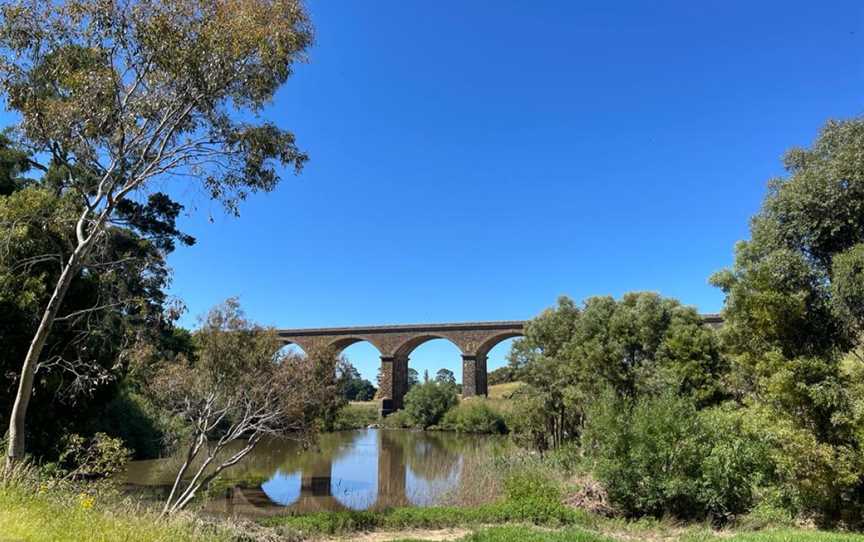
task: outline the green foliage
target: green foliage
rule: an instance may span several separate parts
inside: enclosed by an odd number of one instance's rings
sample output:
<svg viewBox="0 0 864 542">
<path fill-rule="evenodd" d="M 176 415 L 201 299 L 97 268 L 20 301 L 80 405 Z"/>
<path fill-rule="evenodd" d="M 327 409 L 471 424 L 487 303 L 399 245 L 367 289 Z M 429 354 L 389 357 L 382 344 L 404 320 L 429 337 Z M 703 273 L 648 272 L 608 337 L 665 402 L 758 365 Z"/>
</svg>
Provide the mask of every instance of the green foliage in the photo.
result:
<svg viewBox="0 0 864 542">
<path fill-rule="evenodd" d="M 58 443 L 65 432 L 90 436 L 99 431 L 120 435 L 100 422 L 116 407 L 124 390 L 134 389 L 146 376 L 140 353 L 148 350 L 170 351 L 172 311 L 164 293 L 169 277 L 165 257 L 178 241 L 187 244 L 194 240 L 175 229 L 175 220 L 183 208 L 160 193 L 151 194 L 147 202 L 118 206 L 116 220 L 94 248 L 92 265 L 82 265 L 64 300 L 60 316 L 46 342 L 46 355 L 40 368 L 30 414 L 33 424 L 27 428 L 31 451 L 48 459 L 57 459 Z M 75 233 L 68 227 L 80 213 L 80 195 L 62 191 L 63 168 L 52 162 L 38 179 L 24 179 L 22 174 L 35 170 L 33 158 L 4 136 L 0 136 L 0 237 L 9 240 L 0 256 L 0 344 L 0 418 L 7 421 L 23 360 L 63 263 L 62 253 L 75 244 Z M 126 443 L 140 456 L 159 453 L 139 441 Z"/>
<path fill-rule="evenodd" d="M 726 294 L 722 338 L 733 360 L 729 391 L 751 405 L 749 423 L 758 424 L 773 441 L 779 479 L 776 491 L 785 503 L 799 513 L 815 515 L 822 520 L 859 521 L 864 499 L 864 469 L 860 459 L 864 435 L 855 377 L 843 363 L 861 345 L 864 298 L 864 174 L 864 118 L 828 122 L 809 149 L 791 149 L 784 158 L 788 176 L 772 180 L 762 207 L 751 223 L 751 238 L 737 245 L 734 265 L 711 278 Z"/>
<path fill-rule="evenodd" d="M 859 493 L 864 460 L 857 448 L 851 445 L 840 446 L 822 442 L 815 433 L 788 416 L 769 405 L 756 405 L 741 412 L 742 431 L 768 448 L 773 473 L 770 486 L 763 489 L 763 500 L 769 505 L 782 508 L 796 516 L 817 514 L 818 518 L 825 522 L 843 520 L 848 523 L 857 524 L 863 512 Z"/>
<path fill-rule="evenodd" d="M 66 432 L 88 433 L 91 421 L 100 417 L 107 404 L 114 400 L 127 381 L 135 351 L 145 343 L 157 344 L 170 332 L 164 288 L 169 280 L 163 253 L 146 238 L 151 232 L 117 227 L 109 230 L 100 249 L 102 259 L 124 262 L 106 267 L 84 267 L 66 295 L 61 316 L 81 314 L 56 323 L 46 345 L 47 356 L 40 369 L 30 416 L 34 423 L 28 428 L 32 452 L 51 458 L 56 456 L 59 437 Z M 4 346 L 0 352 L 0 418 L 7 421 L 23 360 L 59 272 L 59 247 L 68 246 L 75 233 L 64 230 L 64 225 L 76 215 L 72 196 L 59 197 L 39 184 L 32 184 L 0 198 L 0 236 L 10 241 L 0 258 L 0 341 Z M 113 310 L 90 310 L 105 304 Z"/>
<path fill-rule="evenodd" d="M 399 429 L 410 428 L 414 426 L 414 422 L 405 410 L 399 410 L 392 413 L 385 417 L 381 420 L 381 426 L 390 429 Z"/>
<path fill-rule="evenodd" d="M 454 386 L 447 384 L 441 384 L 435 381 L 428 381 L 412 387 L 404 397 L 404 410 L 413 424 L 424 429 L 437 424 L 442 419 L 446 412 L 456 404 L 458 400 L 457 394 Z"/>
<path fill-rule="evenodd" d="M 125 389 L 123 390 L 106 405 L 102 415 L 90 421 L 89 428 L 91 433 L 102 432 L 120 438 L 133 454 L 135 459 L 150 459 L 158 457 L 170 447 L 171 441 L 182 437 L 184 433 L 182 422 L 156 406 L 143 394 Z"/>
<path fill-rule="evenodd" d="M 810 149 L 793 149 L 786 154 L 785 164 L 790 176 L 772 180 L 762 208 L 752 221 L 751 239 L 736 246 L 735 266 L 714 276 L 711 280 L 726 293 L 724 334 L 730 347 L 738 353 L 759 354 L 776 349 L 788 358 L 803 356 L 822 356 L 838 349 L 847 351 L 855 340 L 856 283 L 860 285 L 860 244 L 864 242 L 864 164 L 860 151 L 864 144 L 864 119 L 857 118 L 841 122 L 828 122 Z M 847 320 L 837 317 L 846 312 Z"/>
<path fill-rule="evenodd" d="M 437 371 L 435 378 L 436 382 L 443 384 L 456 385 L 456 379 L 454 373 L 448 369 L 442 368 Z"/>
<path fill-rule="evenodd" d="M 508 432 L 503 416 L 490 405 L 487 400 L 480 398 L 472 398 L 463 401 L 447 411 L 439 425 L 443 429 L 467 433 L 479 433 L 502 434 Z"/>
<path fill-rule="evenodd" d="M 760 486 L 773 472 L 768 449 L 755 435 L 744 431 L 742 421 L 734 414 L 717 408 L 698 412 L 691 400 L 670 395 L 642 398 L 633 403 L 608 393 L 590 412 L 583 439 L 585 449 L 593 463 L 596 476 L 604 485 L 614 505 L 630 517 L 645 514 L 659 517 L 669 514 L 679 517 L 704 517 L 727 518 L 747 511 L 753 506 Z"/>
<path fill-rule="evenodd" d="M 794 518 L 789 509 L 771 502 L 768 499 L 758 504 L 746 514 L 740 517 L 735 520 L 735 527 L 746 530 L 760 530 L 769 528 L 786 527 L 790 527 L 794 526 Z"/>
<path fill-rule="evenodd" d="M 346 359 L 342 359 L 337 368 L 337 389 L 341 397 L 348 401 L 368 401 L 373 399 L 377 390 L 368 380 L 362 378 L 358 370 Z"/>
<path fill-rule="evenodd" d="M 499 368 L 488 372 L 487 378 L 487 382 L 490 386 L 518 381 L 518 371 L 511 366 L 506 365 Z"/>
<path fill-rule="evenodd" d="M 726 396 L 721 381 L 728 368 L 714 333 L 695 310 L 653 293 L 628 293 L 619 300 L 608 297 L 588 298 L 581 308 L 568 298 L 559 299 L 557 307 L 546 311 L 526 325 L 525 338 L 515 341 L 511 356 L 511 366 L 529 386 L 520 391 L 518 412 L 512 417 L 521 420 L 512 428 L 540 448 L 555 447 L 578 437 L 585 420 L 585 408 L 601 390 L 612 389 L 618 396 L 631 398 L 670 392 L 690 397 L 700 405 L 715 404 Z"/>
<path fill-rule="evenodd" d="M 58 459 L 58 463 L 67 473 L 67 477 L 75 479 L 79 478 L 86 479 L 110 477 L 120 471 L 132 457 L 129 450 L 125 448 L 121 439 L 111 437 L 103 433 L 97 433 L 89 439 L 76 434 L 66 435 L 63 440 L 63 450 Z"/>
<path fill-rule="evenodd" d="M 331 429 L 333 431 L 338 431 L 356 429 L 364 429 L 373 424 L 377 423 L 379 419 L 379 414 L 377 404 L 365 405 L 358 405 L 348 404 L 339 409 Z"/>
<path fill-rule="evenodd" d="M 864 333 L 864 243 L 860 243 L 843 252 L 835 255 L 832 261 L 831 302 L 837 317 L 854 333 Z"/>
</svg>

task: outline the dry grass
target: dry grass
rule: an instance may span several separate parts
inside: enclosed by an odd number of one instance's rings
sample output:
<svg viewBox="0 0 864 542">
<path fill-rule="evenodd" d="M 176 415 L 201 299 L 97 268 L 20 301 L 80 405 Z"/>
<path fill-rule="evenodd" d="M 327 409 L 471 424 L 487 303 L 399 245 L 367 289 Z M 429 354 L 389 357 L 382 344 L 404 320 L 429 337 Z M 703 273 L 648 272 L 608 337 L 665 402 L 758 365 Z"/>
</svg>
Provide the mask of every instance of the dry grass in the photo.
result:
<svg viewBox="0 0 864 542">
<path fill-rule="evenodd" d="M 509 399 L 513 392 L 524 385 L 520 382 L 511 382 L 502 384 L 492 385 L 488 387 L 488 395 L 489 399 Z"/>
</svg>

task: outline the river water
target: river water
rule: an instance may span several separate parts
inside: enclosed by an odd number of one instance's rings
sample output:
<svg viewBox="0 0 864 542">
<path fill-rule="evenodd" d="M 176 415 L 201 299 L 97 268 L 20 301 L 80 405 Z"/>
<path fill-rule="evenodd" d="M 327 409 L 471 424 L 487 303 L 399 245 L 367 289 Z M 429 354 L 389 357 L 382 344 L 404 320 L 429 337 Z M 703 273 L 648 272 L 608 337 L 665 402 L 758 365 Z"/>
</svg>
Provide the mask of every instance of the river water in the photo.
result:
<svg viewBox="0 0 864 542">
<path fill-rule="evenodd" d="M 256 517 L 327 510 L 348 510 L 378 509 L 396 506 L 426 506 L 439 503 L 458 488 L 470 466 L 479 464 L 508 446 L 506 439 L 499 437 L 438 432 L 368 429 L 323 434 L 313 448 L 305 449 L 291 440 L 262 442 L 239 464 L 225 471 L 208 493 L 205 510 L 212 513 Z M 180 454 L 176 457 L 131 462 L 126 473 L 127 486 L 133 491 L 160 498 L 167 494 L 180 463 Z"/>
</svg>

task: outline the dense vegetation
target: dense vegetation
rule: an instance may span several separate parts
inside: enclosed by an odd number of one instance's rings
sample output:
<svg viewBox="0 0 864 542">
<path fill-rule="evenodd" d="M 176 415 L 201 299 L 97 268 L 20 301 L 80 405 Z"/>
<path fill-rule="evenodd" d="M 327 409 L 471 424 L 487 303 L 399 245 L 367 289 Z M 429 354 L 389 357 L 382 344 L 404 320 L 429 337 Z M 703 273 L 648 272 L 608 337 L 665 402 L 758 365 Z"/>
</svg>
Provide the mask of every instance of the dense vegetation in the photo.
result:
<svg viewBox="0 0 864 542">
<path fill-rule="evenodd" d="M 737 245 L 733 267 L 715 274 L 711 280 L 726 293 L 723 326 L 717 331 L 704 324 L 695 310 L 653 293 L 630 293 L 618 300 L 597 296 L 578 304 L 566 298 L 531 322 L 511 353 L 510 371 L 527 384 L 520 391 L 521 426 L 510 428 L 542 450 L 574 444 L 587 469 L 604 484 L 616 508 L 629 516 L 649 515 L 723 519 L 760 507 L 778 509 L 791 516 L 816 518 L 819 522 L 861 525 L 864 502 L 864 398 L 861 386 L 862 283 L 864 267 L 864 119 L 828 123 L 811 149 L 795 149 L 786 154 L 787 177 L 772 180 L 761 210 L 751 221 L 751 239 Z"/>
</svg>

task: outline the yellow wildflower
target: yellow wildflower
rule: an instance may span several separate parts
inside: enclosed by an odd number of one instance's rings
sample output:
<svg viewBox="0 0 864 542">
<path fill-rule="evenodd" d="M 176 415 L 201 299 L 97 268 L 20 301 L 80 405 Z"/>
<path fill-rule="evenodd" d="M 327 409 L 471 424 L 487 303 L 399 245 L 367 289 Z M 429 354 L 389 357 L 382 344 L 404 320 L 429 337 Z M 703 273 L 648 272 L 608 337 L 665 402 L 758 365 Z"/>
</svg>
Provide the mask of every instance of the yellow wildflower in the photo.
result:
<svg viewBox="0 0 864 542">
<path fill-rule="evenodd" d="M 91 509 L 95 503 L 95 498 L 85 493 L 80 493 L 78 497 L 79 497 L 79 503 L 82 509 L 87 510 Z"/>
</svg>

